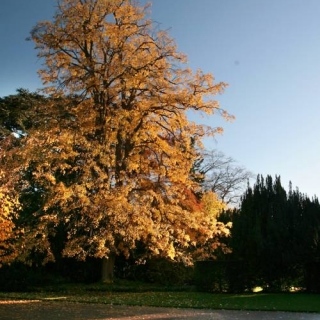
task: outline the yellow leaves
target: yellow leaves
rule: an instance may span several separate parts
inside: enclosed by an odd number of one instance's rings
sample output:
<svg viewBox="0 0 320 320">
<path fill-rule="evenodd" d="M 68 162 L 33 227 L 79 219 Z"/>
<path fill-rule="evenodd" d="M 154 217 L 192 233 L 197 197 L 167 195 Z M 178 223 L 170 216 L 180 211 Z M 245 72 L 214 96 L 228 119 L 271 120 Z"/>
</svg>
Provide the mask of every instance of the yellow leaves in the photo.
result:
<svg viewBox="0 0 320 320">
<path fill-rule="evenodd" d="M 220 200 L 219 199 L 217 195 L 211 191 L 209 191 L 204 193 L 201 199 L 201 202 L 206 213 L 208 215 L 211 217 L 217 218 L 223 209 L 226 209 L 226 204 L 225 204 Z"/>
<path fill-rule="evenodd" d="M 69 232 L 64 254 L 84 258 L 88 255 L 99 257 L 107 256 L 112 253 L 128 255 L 138 242 L 143 242 L 149 252 L 174 259 L 189 254 L 185 249 L 199 246 L 216 236 L 227 232 L 222 225 L 218 225 L 215 218 L 223 206 L 213 194 L 207 193 L 200 203 L 191 191 L 199 187 L 190 179 L 190 170 L 203 137 L 222 131 L 190 122 L 186 113 L 191 110 L 209 115 L 221 110 L 214 96 L 222 92 L 227 84 L 221 83 L 215 84 L 212 74 L 204 74 L 199 70 L 194 73 L 186 65 L 186 56 L 177 52 L 175 43 L 164 31 L 157 32 L 150 21 L 145 18 L 145 10 L 136 6 L 130 0 L 62 0 L 53 21 L 39 24 L 31 33 L 46 67 L 39 73 L 45 85 L 51 85 L 56 89 L 53 102 L 44 107 L 48 115 L 40 130 L 31 132 L 20 154 L 25 159 L 24 170 L 30 170 L 34 185 L 41 187 L 43 204 L 35 217 L 38 223 L 35 233 L 46 234 L 49 225 L 61 222 Z M 229 114 L 222 110 L 222 116 L 228 119 Z M 62 97 L 66 93 L 70 98 Z"/>
<path fill-rule="evenodd" d="M 166 254 L 170 259 L 174 260 L 174 259 L 176 256 L 176 251 L 172 242 L 171 242 L 168 247 L 167 250 Z"/>
<path fill-rule="evenodd" d="M 0 211 L 1 216 L 7 217 L 10 213 L 11 212 L 11 208 L 14 206 L 10 200 L 10 198 L 2 193 L 1 194 L 1 189 L 0 192 L 0 200 L 1 204 Z"/>
<path fill-rule="evenodd" d="M 16 213 L 20 208 L 20 204 L 18 199 L 18 195 L 14 192 L 14 190 L 10 188 L 10 181 L 8 180 L 10 175 L 1 169 L 0 170 L 0 204 L 1 202 L 0 211 L 0 219 L 8 219 L 10 220 Z"/>
<path fill-rule="evenodd" d="M 0 200 L 2 208 L 0 210 L 0 257 L 4 255 L 3 253 L 4 249 L 8 248 L 6 241 L 15 237 L 13 230 L 15 226 L 12 220 L 11 212 L 12 208 L 12 204 L 9 199 L 4 198 L 0 193 Z"/>
<path fill-rule="evenodd" d="M 5 173 L 0 170 L 0 268 L 2 264 L 9 262 L 16 257 L 17 253 L 11 242 L 16 239 L 17 235 L 13 221 L 13 219 L 16 215 L 20 207 L 18 199 L 11 191 L 8 187 L 7 182 L 3 180 L 5 177 Z"/>
</svg>

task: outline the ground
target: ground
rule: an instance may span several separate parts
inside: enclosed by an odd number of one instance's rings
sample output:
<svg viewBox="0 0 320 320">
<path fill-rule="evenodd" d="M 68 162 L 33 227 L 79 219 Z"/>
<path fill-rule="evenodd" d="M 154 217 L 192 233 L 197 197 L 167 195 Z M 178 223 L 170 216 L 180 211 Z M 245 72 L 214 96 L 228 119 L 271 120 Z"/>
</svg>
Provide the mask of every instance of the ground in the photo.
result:
<svg viewBox="0 0 320 320">
<path fill-rule="evenodd" d="M 154 307 L 139 307 L 96 304 L 57 302 L 29 301 L 10 301 L 0 300 L 0 320 L 96 320 L 114 319 L 118 320 L 169 319 L 184 319 L 193 320 L 197 319 L 234 320 L 254 320 L 256 319 L 263 320 L 320 320 L 320 314 L 304 313 L 274 312 L 240 311 L 193 309 L 158 308 Z"/>
</svg>

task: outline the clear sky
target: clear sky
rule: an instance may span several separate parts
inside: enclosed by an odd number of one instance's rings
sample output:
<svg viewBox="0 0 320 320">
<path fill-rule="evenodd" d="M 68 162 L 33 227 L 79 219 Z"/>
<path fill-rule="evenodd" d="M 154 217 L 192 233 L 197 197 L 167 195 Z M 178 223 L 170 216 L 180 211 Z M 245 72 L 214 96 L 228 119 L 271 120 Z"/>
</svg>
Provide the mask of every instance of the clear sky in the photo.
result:
<svg viewBox="0 0 320 320">
<path fill-rule="evenodd" d="M 218 117 L 197 120 L 213 126 L 223 126 L 225 130 L 223 135 L 216 136 L 215 140 L 206 140 L 206 148 L 215 148 L 232 157 L 255 174 L 281 175 L 283 185 L 287 188 L 290 179 L 304 194 L 320 196 L 320 143 L 320 0 L 152 0 L 152 18 L 159 23 L 162 29 L 168 29 L 171 36 L 176 40 L 179 50 L 188 55 L 190 67 L 212 73 L 218 81 L 228 82 L 229 87 L 223 95 L 217 97 L 222 107 L 237 117 L 233 123 L 225 123 Z M 32 42 L 25 41 L 32 27 L 40 20 L 50 19 L 54 12 L 55 0 L 1 0 L 0 21 L 0 59 L 1 63 L 0 80 L 0 97 L 15 93 L 16 88 L 23 87 L 31 91 L 42 86 L 36 72 L 40 65 Z"/>
</svg>

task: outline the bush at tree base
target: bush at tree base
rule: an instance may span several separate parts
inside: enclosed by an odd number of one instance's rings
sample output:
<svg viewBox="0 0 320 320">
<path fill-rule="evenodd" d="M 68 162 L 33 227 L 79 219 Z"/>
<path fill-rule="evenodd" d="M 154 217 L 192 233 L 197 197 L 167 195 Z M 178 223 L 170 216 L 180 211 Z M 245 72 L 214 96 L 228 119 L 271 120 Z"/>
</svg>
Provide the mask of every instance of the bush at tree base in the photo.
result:
<svg viewBox="0 0 320 320">
<path fill-rule="evenodd" d="M 195 265 L 195 274 L 194 278 L 196 286 L 199 291 L 212 292 L 243 292 L 246 288 L 245 269 L 245 265 L 243 261 L 197 261 Z"/>
<path fill-rule="evenodd" d="M 162 258 L 157 258 L 147 259 L 141 263 L 137 263 L 132 259 L 126 259 L 123 257 L 119 257 L 116 262 L 116 268 L 115 273 L 116 277 L 122 279 L 142 281 L 142 282 L 151 283 L 167 286 L 178 286 L 193 285 L 194 267 L 187 266 L 182 263 L 172 261 Z"/>
<path fill-rule="evenodd" d="M 273 292 L 289 291 L 293 287 L 298 288 L 301 290 L 312 293 L 320 293 L 320 261 L 318 260 L 307 263 L 304 269 L 301 269 L 301 275 L 293 279 L 288 271 L 288 278 L 277 279 L 271 287 L 260 275 L 250 274 L 250 268 L 247 267 L 246 261 L 240 261 L 230 260 L 228 261 L 198 261 L 195 265 L 195 274 L 194 279 L 197 290 L 205 292 L 218 292 L 239 293 L 247 291 L 251 291 L 254 287 L 258 286 L 262 287 L 264 291 Z"/>
<path fill-rule="evenodd" d="M 305 284 L 307 292 L 314 293 L 320 293 L 320 259 L 318 259 L 318 260 L 307 263 L 305 267 Z"/>
<path fill-rule="evenodd" d="M 10 265 L 6 265 L 0 268 L 0 291 L 10 292 L 22 292 L 45 286 L 49 286 L 61 283 L 92 283 L 99 282 L 101 278 L 101 259 L 88 258 L 85 262 L 70 258 L 60 258 L 54 263 L 49 263 L 45 265 L 35 264 L 31 266 L 21 263 L 15 262 Z M 126 259 L 123 257 L 117 257 L 115 265 L 115 275 L 116 279 L 121 279 L 137 281 L 165 286 L 176 286 L 183 287 L 193 284 L 193 267 L 188 267 L 183 264 L 163 259 L 149 259 L 142 263 L 137 263 L 132 259 Z"/>
</svg>

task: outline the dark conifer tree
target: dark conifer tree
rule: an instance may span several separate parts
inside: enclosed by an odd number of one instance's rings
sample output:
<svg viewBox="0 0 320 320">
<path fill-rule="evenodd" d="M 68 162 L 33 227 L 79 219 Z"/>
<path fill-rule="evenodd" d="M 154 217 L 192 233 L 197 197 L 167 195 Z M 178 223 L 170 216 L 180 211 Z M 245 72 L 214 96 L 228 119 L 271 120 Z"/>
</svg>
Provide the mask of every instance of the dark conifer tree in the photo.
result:
<svg viewBox="0 0 320 320">
<path fill-rule="evenodd" d="M 246 267 L 243 276 L 246 282 L 246 286 L 249 288 L 255 285 L 261 285 L 270 290 L 285 290 L 299 279 L 303 273 L 305 265 L 316 260 L 319 254 L 320 207 L 317 198 L 310 199 L 297 190 L 293 192 L 291 183 L 288 195 L 282 186 L 280 177 L 276 176 L 274 180 L 269 175 L 265 179 L 259 175 L 253 188 L 249 186 L 242 198 L 239 210 L 232 216 L 233 226 L 230 244 L 233 251 L 232 259 L 244 261 Z"/>
</svg>

